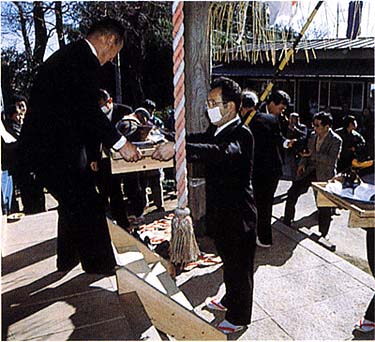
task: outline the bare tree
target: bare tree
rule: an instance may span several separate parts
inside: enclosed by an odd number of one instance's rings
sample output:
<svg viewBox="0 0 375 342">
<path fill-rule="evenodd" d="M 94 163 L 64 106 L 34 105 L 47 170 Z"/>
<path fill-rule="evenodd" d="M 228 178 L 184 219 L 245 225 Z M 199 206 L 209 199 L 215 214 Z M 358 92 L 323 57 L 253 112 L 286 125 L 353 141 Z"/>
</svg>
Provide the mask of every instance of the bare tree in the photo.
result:
<svg viewBox="0 0 375 342">
<path fill-rule="evenodd" d="M 63 17 L 62 2 L 60 1 L 55 1 L 54 4 L 54 9 L 56 21 L 56 31 L 60 48 L 64 46 L 65 46 L 64 32 L 63 25 Z"/>
</svg>

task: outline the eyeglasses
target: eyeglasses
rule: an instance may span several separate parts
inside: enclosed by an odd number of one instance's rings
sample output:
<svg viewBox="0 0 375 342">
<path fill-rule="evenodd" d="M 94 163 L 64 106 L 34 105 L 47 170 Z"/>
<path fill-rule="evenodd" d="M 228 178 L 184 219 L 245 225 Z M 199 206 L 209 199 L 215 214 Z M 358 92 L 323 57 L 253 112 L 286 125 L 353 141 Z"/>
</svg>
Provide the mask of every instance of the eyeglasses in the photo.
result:
<svg viewBox="0 0 375 342">
<path fill-rule="evenodd" d="M 222 103 L 224 105 L 228 103 L 228 101 L 219 101 L 211 100 L 207 100 L 206 103 L 208 107 L 214 107 Z"/>
</svg>

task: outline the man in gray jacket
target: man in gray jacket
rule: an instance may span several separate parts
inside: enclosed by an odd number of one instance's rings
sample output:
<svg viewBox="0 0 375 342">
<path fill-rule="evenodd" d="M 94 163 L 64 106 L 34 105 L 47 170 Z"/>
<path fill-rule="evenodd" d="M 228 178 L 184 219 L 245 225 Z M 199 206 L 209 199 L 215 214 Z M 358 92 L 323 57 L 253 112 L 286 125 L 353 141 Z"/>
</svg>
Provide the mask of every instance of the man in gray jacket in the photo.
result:
<svg viewBox="0 0 375 342">
<path fill-rule="evenodd" d="M 288 195 L 285 208 L 284 219 L 284 224 L 289 225 L 294 218 L 295 210 L 295 206 L 300 195 L 306 192 L 313 181 L 320 181 L 324 182 L 329 180 L 335 175 L 338 157 L 341 149 L 342 140 L 331 128 L 333 122 L 332 117 L 329 113 L 321 112 L 314 115 L 313 122 L 314 131 L 311 136 L 308 142 L 308 150 L 301 160 L 297 169 L 297 177 L 288 191 Z M 331 207 L 318 207 L 318 216 L 319 230 L 324 238 L 327 236 L 331 220 Z"/>
</svg>

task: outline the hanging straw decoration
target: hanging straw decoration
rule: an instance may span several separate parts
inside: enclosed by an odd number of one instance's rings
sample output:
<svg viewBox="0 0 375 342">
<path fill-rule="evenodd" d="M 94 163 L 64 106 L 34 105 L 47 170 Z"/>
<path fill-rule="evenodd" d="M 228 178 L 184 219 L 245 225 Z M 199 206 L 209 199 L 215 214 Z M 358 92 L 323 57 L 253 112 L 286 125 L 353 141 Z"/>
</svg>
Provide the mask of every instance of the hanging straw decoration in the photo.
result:
<svg viewBox="0 0 375 342">
<path fill-rule="evenodd" d="M 228 63 L 232 61 L 248 61 L 252 64 L 270 62 L 275 66 L 286 57 L 291 45 L 299 38 L 293 37 L 293 32 L 286 26 L 276 25 L 270 26 L 270 7 L 267 1 L 217 1 L 211 3 L 209 13 L 209 31 L 211 35 L 211 39 L 212 61 Z M 301 50 L 305 50 L 306 61 L 309 62 L 311 58 L 308 53 L 307 49 L 307 45 L 299 47 Z M 302 15 L 303 8 L 301 7 L 302 1 L 296 3 L 296 9 Z M 287 59 L 294 63 L 294 53 Z M 360 10 L 355 6 L 355 12 L 357 18 Z M 316 54 L 312 50 L 312 57 L 316 59 Z M 328 16 L 326 13 L 327 23 L 329 23 Z M 301 19 L 301 25 L 306 19 Z M 292 0 L 289 5 L 292 6 Z M 296 13 L 292 16 L 296 17 Z"/>
<path fill-rule="evenodd" d="M 189 262 L 197 260 L 200 252 L 195 238 L 190 211 L 187 207 L 188 198 L 187 177 L 185 138 L 186 134 L 185 127 L 185 98 L 184 75 L 184 44 L 183 1 L 174 1 L 172 6 L 173 14 L 173 49 L 174 97 L 176 141 L 175 147 L 176 165 L 177 196 L 178 200 L 178 207 L 175 212 L 175 216 L 172 221 L 172 235 L 170 245 L 170 261 L 174 264 L 183 266 Z"/>
</svg>

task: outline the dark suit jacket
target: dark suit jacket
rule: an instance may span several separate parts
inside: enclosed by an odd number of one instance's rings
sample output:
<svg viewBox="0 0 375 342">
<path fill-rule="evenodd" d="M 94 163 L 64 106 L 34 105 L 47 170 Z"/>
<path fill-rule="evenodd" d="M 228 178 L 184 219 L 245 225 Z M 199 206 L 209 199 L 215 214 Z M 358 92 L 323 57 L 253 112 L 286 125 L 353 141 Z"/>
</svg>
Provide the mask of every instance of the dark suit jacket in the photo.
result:
<svg viewBox="0 0 375 342">
<path fill-rule="evenodd" d="M 120 139 L 120 135 L 99 108 L 98 102 L 99 94 L 98 72 L 101 65 L 85 41 L 81 40 L 70 44 L 56 52 L 40 67 L 32 89 L 30 100 L 30 111 L 26 117 L 21 136 L 21 140 L 23 155 L 33 168 L 42 170 L 49 167 L 77 170 L 83 170 L 87 165 L 86 147 L 89 141 L 99 141 L 109 148 Z"/>
<path fill-rule="evenodd" d="M 109 156 L 109 148 L 101 148 L 101 145 L 99 141 L 90 139 L 87 148 L 87 156 L 88 162 L 97 161 L 101 160 L 102 154 L 102 150 L 108 158 Z M 132 107 L 126 105 L 114 103 L 113 108 L 112 114 L 110 122 L 115 127 L 118 122 L 126 115 L 130 115 L 133 111 Z"/>
<path fill-rule="evenodd" d="M 239 121 L 227 127 L 216 136 L 213 135 L 214 130 L 208 129 L 205 133 L 188 135 L 186 148 L 188 161 L 199 161 L 205 163 L 206 175 L 206 209 L 207 234 L 216 238 L 224 238 L 230 234 L 247 232 L 256 228 L 256 211 L 252 191 L 251 179 L 253 160 L 253 138 L 249 129 Z"/>
<path fill-rule="evenodd" d="M 281 134 L 279 122 L 278 118 L 271 114 L 257 112 L 250 123 L 250 129 L 254 137 L 254 169 L 253 171 L 254 177 L 261 176 L 268 176 L 277 177 L 282 175 L 282 159 L 283 147 L 282 145 L 285 140 Z"/>
<path fill-rule="evenodd" d="M 126 115 L 128 115 L 132 113 L 133 111 L 132 107 L 131 107 L 127 105 L 114 103 L 112 116 L 112 120 L 111 121 L 113 125 L 115 125 Z"/>
</svg>

